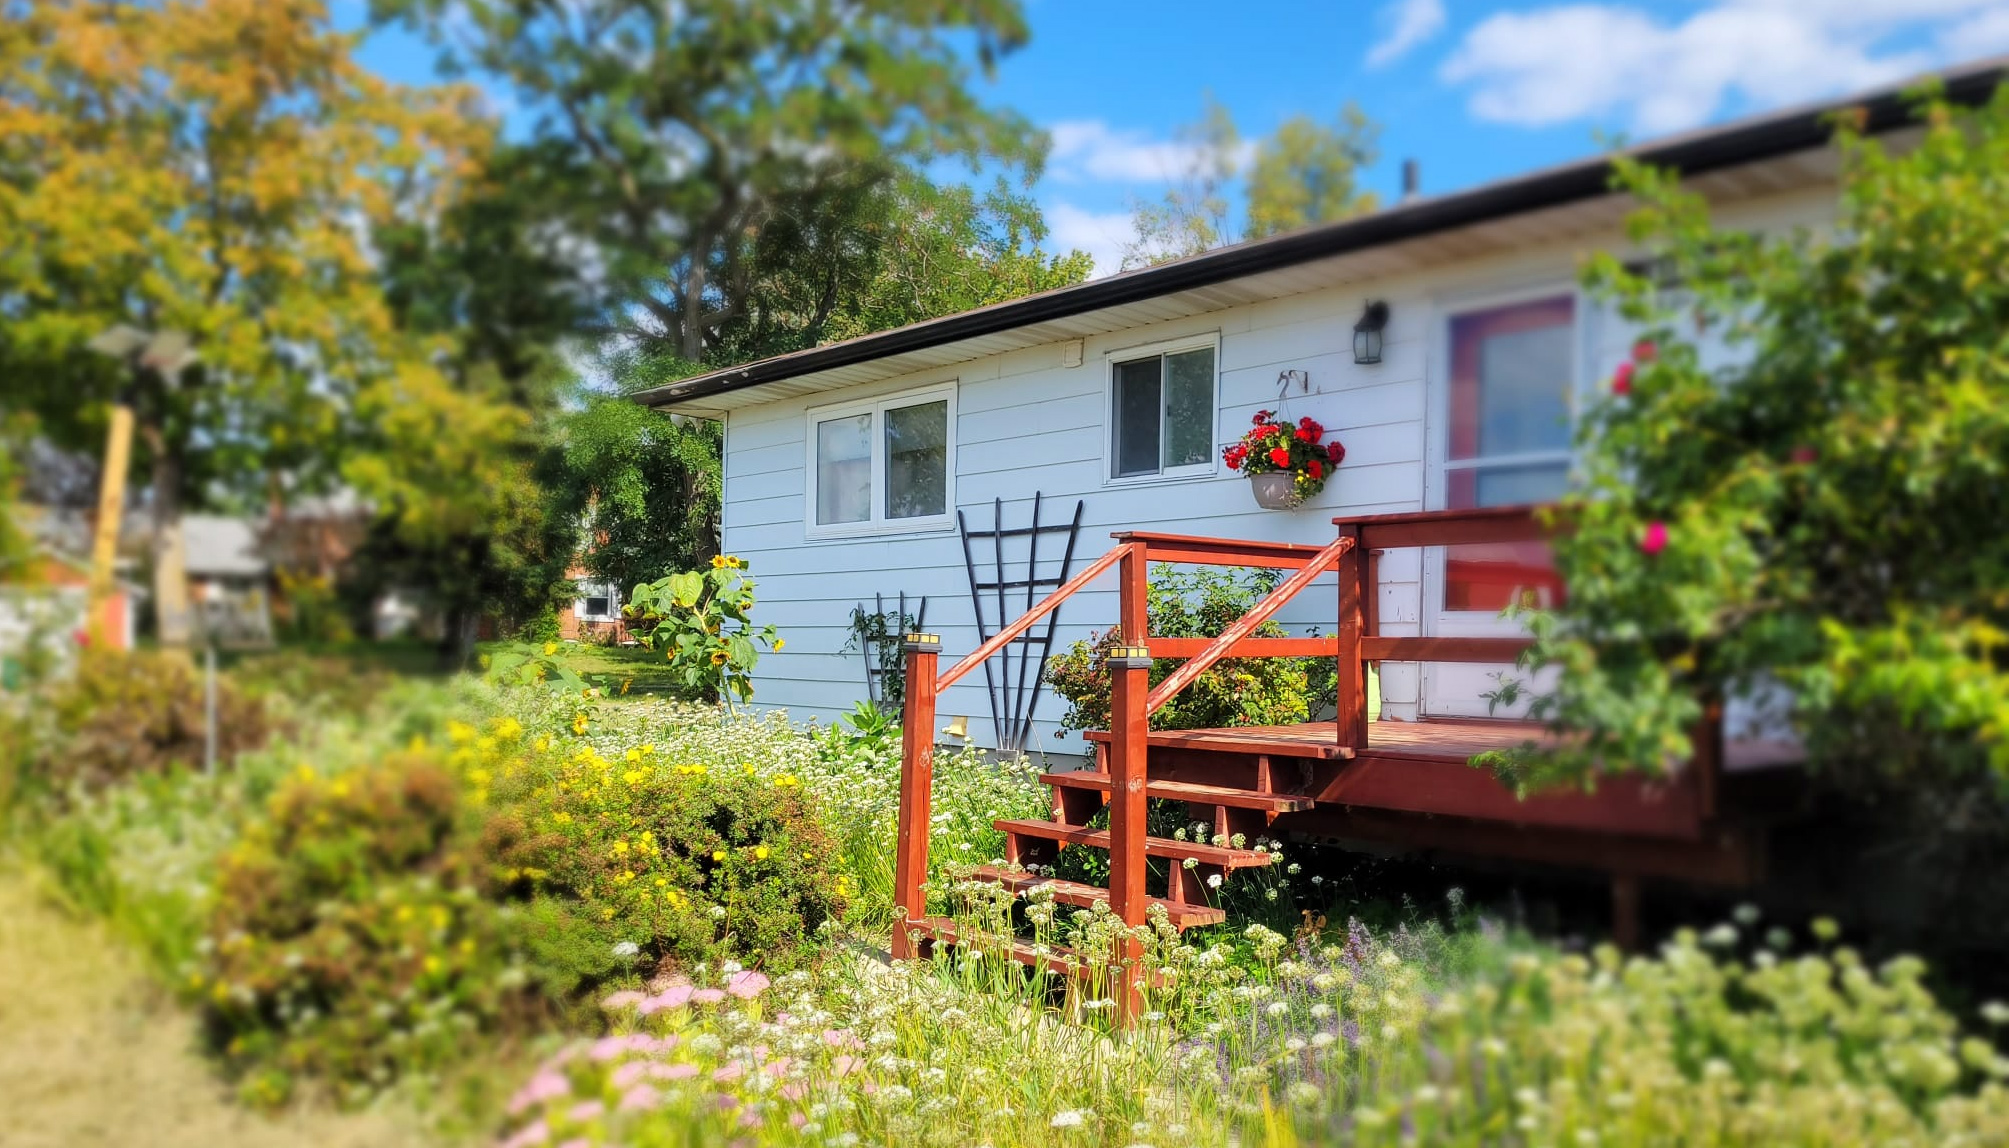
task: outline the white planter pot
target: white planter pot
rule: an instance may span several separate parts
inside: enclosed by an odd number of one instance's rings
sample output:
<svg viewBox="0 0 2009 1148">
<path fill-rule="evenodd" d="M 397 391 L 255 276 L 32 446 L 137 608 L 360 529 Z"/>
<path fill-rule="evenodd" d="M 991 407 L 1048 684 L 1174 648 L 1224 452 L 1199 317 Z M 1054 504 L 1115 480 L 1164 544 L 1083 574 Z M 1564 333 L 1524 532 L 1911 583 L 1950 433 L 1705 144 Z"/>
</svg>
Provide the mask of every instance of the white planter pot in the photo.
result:
<svg viewBox="0 0 2009 1148">
<path fill-rule="evenodd" d="M 1271 510 L 1295 510 L 1304 500 L 1297 490 L 1294 474 L 1285 471 L 1249 475 L 1250 488 L 1258 507 Z"/>
</svg>

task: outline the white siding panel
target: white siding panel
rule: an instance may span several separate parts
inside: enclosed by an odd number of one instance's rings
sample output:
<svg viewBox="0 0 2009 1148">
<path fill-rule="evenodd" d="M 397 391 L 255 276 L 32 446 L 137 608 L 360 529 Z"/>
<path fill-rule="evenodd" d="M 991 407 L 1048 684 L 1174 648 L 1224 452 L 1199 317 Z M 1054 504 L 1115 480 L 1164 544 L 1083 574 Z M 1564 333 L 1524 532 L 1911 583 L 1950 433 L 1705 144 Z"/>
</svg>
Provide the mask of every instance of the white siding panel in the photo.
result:
<svg viewBox="0 0 2009 1148">
<path fill-rule="evenodd" d="M 1046 522 L 1063 522 L 1084 502 L 1075 569 L 1107 551 L 1112 531 L 1151 530 L 1265 540 L 1325 542 L 1334 516 L 1417 510 L 1424 505 L 1427 380 L 1441 316 L 1464 299 L 1519 286 L 1570 282 L 1588 243 L 1582 232 L 1537 245 L 1496 228 L 1485 237 L 1444 237 L 1438 257 L 1468 251 L 1460 264 L 1429 266 L 1412 251 L 1365 252 L 1349 258 L 1353 281 L 1333 287 L 1333 269 L 1316 265 L 1211 287 L 1193 298 L 1141 302 L 939 352 L 856 368 L 857 385 L 757 388 L 730 414 L 726 435 L 726 548 L 748 559 L 760 585 L 756 616 L 780 627 L 788 647 L 762 659 L 756 675 L 757 702 L 806 718 L 834 719 L 864 695 L 862 656 L 845 650 L 851 608 L 878 595 L 928 598 L 927 627 L 943 635 L 945 666 L 978 644 L 962 547 L 955 531 L 806 542 L 802 521 L 806 411 L 815 406 L 957 382 L 955 503 L 978 529 L 991 525 L 994 501 L 1002 498 L 1007 527 L 1026 524 L 1034 491 L 1044 494 Z M 1347 445 L 1348 458 L 1318 498 L 1291 514 L 1257 511 L 1242 477 L 1224 469 L 1197 479 L 1112 483 L 1106 475 L 1107 364 L 1110 353 L 1210 333 L 1220 339 L 1217 443 L 1237 438 L 1259 408 L 1316 418 Z M 1421 563 L 1414 550 L 1386 554 L 1377 599 L 1384 633 L 1420 633 Z M 1113 623 L 1118 605 L 1113 574 L 1063 606 L 1058 642 L 1061 647 Z M 941 698 L 942 720 L 964 714 L 979 742 L 991 739 L 990 705 L 979 669 Z M 1368 299 L 1387 299 L 1392 315 L 1379 365 L 1352 362 L 1352 326 Z M 1725 224 L 1819 222 L 1827 199 L 1800 195 L 1724 214 Z M 1593 370 L 1606 373 L 1629 345 L 1630 332 L 1606 313 L 1587 308 L 1585 342 Z M 1381 668 L 1385 713 L 1414 718 L 1421 691 L 1417 665 L 1391 662 Z M 1330 628 L 1336 603 L 1330 579 L 1321 579 L 1280 617 L 1287 625 Z M 1080 742 L 1054 737 L 1062 703 L 1048 695 L 1041 703 L 1036 740 L 1050 750 L 1076 753 Z M 1307 373 L 1310 391 L 1278 395 L 1278 373 L 1289 369 Z M 1062 366 L 1064 336 L 1082 336 L 1082 366 Z M 1023 576 L 1023 539 L 1008 547 L 1009 577 Z M 1258 298 L 1294 283 L 1306 290 L 1283 298 Z M 1621 251 L 1625 244 L 1614 229 L 1600 240 Z M 1022 589 L 1008 600 L 1014 614 L 1025 604 Z M 980 570 L 988 566 L 989 547 L 977 552 Z"/>
</svg>

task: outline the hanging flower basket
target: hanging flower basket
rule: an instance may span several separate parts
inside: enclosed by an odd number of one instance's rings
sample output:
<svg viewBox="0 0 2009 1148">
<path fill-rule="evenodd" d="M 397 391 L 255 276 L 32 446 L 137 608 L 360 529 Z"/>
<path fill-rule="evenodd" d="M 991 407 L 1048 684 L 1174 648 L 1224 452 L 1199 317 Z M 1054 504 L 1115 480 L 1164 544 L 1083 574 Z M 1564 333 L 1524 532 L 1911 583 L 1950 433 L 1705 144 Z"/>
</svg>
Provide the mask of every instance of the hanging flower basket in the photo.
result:
<svg viewBox="0 0 2009 1148">
<path fill-rule="evenodd" d="M 1251 427 L 1238 442 L 1224 449 L 1223 458 L 1230 469 L 1241 471 L 1251 479 L 1251 491 L 1260 508 L 1276 510 L 1293 510 L 1321 492 L 1332 470 L 1344 459 L 1345 449 L 1338 441 L 1323 442 L 1324 428 L 1308 416 L 1294 424 L 1276 419 L 1273 411 L 1258 411 Z"/>
</svg>

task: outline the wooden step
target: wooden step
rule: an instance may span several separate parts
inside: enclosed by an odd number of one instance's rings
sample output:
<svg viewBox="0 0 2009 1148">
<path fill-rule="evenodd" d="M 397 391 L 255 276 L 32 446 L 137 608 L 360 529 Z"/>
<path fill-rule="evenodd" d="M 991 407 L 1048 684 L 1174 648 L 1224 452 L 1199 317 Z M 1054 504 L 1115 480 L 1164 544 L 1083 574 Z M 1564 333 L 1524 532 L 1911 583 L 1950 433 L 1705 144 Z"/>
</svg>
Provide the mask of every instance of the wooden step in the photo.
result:
<svg viewBox="0 0 2009 1148">
<path fill-rule="evenodd" d="M 1313 725 L 1219 728 L 1192 730 L 1153 730 L 1147 735 L 1147 746 L 1154 748 L 1175 748 L 1236 754 L 1323 760 L 1347 760 L 1356 754 L 1352 747 L 1338 743 L 1336 727 L 1332 722 Z M 1110 740 L 1107 731 L 1089 730 L 1082 735 L 1087 742 L 1105 744 Z"/>
<path fill-rule="evenodd" d="M 1240 869 L 1268 866 L 1275 859 L 1269 852 L 1215 846 L 1207 843 L 1183 841 L 1171 838 L 1146 837 L 1145 846 L 1146 855 L 1181 862 L 1189 858 L 1230 872 Z M 1110 832 L 1037 820 L 999 820 L 994 821 L 994 827 L 1006 833 L 1107 850 L 1110 846 Z"/>
<path fill-rule="evenodd" d="M 1055 902 L 1081 908 L 1091 907 L 1095 902 L 1109 900 L 1109 891 L 1105 888 L 997 866 L 982 866 L 973 873 L 973 879 L 994 882 L 1019 895 L 1040 887 L 1052 890 Z M 1193 927 L 1220 923 L 1226 919 L 1225 911 L 1216 907 L 1175 902 L 1159 898 L 1149 898 L 1150 903 L 1164 907 L 1174 927 L 1182 930 Z"/>
<path fill-rule="evenodd" d="M 1201 805 L 1212 805 L 1256 809 L 1281 813 L 1294 812 L 1313 808 L 1315 802 L 1308 796 L 1257 792 L 1247 789 L 1163 780 L 1147 780 L 1146 793 L 1149 798 L 1183 801 Z M 1040 781 L 1048 786 L 1101 791 L 1106 795 L 1110 787 L 1109 775 L 1093 770 L 1041 774 Z"/>
</svg>

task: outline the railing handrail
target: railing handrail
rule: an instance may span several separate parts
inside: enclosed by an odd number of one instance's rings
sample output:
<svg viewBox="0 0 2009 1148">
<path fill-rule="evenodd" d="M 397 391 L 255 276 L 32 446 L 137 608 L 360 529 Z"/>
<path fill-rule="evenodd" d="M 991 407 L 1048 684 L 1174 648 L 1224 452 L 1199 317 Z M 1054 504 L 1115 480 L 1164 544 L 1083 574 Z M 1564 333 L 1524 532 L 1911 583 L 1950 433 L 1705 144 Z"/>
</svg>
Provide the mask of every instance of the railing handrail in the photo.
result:
<svg viewBox="0 0 2009 1148">
<path fill-rule="evenodd" d="M 1355 538 L 1343 535 L 1319 550 L 1295 573 L 1272 590 L 1248 612 L 1231 624 L 1200 653 L 1186 661 L 1146 696 L 1145 715 L 1153 713 L 1229 652 L 1234 646 L 1275 613 L 1292 598 L 1329 569 L 1355 545 Z"/>
<path fill-rule="evenodd" d="M 1331 522 L 1342 529 L 1350 527 L 1359 530 L 1363 550 L 1398 549 L 1411 547 L 1540 540 L 1555 534 L 1555 529 L 1541 519 L 1539 513 L 1547 504 L 1518 504 L 1513 506 L 1450 509 L 1336 517 Z"/>
<path fill-rule="evenodd" d="M 1132 544 L 1123 544 L 1114 548 L 1091 564 L 939 676 L 936 683 L 936 692 L 941 692 L 1021 635 L 1037 621 L 1118 562 L 1132 548 Z"/>
</svg>

